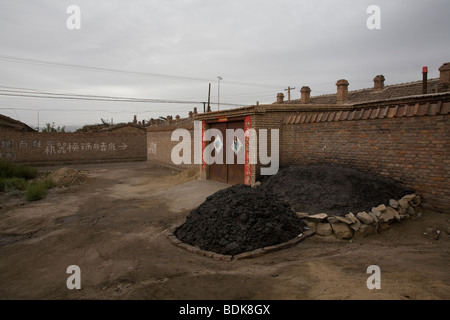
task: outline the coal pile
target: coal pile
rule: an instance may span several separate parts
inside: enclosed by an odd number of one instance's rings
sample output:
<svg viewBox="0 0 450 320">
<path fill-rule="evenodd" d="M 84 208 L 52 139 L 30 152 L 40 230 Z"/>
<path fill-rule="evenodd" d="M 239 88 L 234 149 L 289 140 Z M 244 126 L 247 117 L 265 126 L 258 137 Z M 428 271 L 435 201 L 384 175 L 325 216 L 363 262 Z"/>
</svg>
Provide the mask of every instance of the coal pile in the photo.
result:
<svg viewBox="0 0 450 320">
<path fill-rule="evenodd" d="M 199 247 L 204 250 L 211 251 L 222 254 L 233 255 L 284 242 L 294 238 L 303 232 L 305 225 L 303 221 L 298 218 L 288 203 L 282 200 L 278 196 L 259 188 L 253 188 L 240 184 L 221 190 L 210 196 L 198 207 L 190 212 L 184 224 L 177 228 L 174 233 L 177 238 L 188 244 Z"/>
<path fill-rule="evenodd" d="M 350 212 L 356 213 L 367 210 L 380 204 L 387 205 L 390 199 L 399 199 L 407 194 L 413 193 L 413 190 L 405 188 L 396 183 L 350 168 L 327 165 L 307 165 L 303 166 L 284 168 L 274 175 L 264 180 L 259 188 L 266 192 L 275 194 L 287 202 L 298 212 L 306 212 L 310 214 L 323 213 L 330 215 L 344 215 Z"/>
</svg>

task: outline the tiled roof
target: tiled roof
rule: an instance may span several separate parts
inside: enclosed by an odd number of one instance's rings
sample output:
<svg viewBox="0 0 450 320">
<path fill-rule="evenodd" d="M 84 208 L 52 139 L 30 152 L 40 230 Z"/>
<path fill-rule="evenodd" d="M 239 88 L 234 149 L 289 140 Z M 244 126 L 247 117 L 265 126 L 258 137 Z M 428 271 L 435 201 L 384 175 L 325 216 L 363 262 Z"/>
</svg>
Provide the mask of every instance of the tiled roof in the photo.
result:
<svg viewBox="0 0 450 320">
<path fill-rule="evenodd" d="M 372 101 L 392 99 L 395 98 L 413 96 L 422 94 L 422 80 L 413 82 L 391 85 L 385 86 L 383 90 L 379 91 L 374 90 L 374 88 L 369 88 L 351 91 L 348 92 L 348 97 L 347 104 L 352 104 Z M 311 104 L 336 104 L 336 93 L 333 94 L 329 94 L 317 96 L 313 96 L 310 98 Z M 427 93 L 434 93 L 439 80 L 440 79 L 429 79 L 427 83 Z M 297 100 L 285 101 L 284 104 L 299 104 L 301 99 L 295 99 Z"/>
<path fill-rule="evenodd" d="M 363 120 L 372 119 L 395 118 L 421 116 L 445 115 L 450 114 L 450 102 L 441 102 L 443 101 L 433 103 L 402 105 L 376 107 L 372 108 L 357 108 L 351 111 L 347 110 L 326 111 L 306 112 L 299 112 L 285 117 L 283 121 L 284 124 L 297 124 L 310 123 L 327 122 L 342 121 Z"/>
</svg>

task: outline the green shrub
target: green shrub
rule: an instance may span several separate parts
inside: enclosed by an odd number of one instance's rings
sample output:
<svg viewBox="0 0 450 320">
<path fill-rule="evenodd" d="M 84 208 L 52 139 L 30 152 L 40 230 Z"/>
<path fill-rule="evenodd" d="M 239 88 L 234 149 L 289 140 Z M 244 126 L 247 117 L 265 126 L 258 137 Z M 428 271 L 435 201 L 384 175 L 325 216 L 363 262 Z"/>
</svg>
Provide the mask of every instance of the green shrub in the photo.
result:
<svg viewBox="0 0 450 320">
<path fill-rule="evenodd" d="M 12 163 L 5 161 L 0 161 L 0 178 L 23 178 L 27 180 L 35 178 L 37 175 L 38 170 L 36 168 L 22 164 L 18 164 Z"/>
<path fill-rule="evenodd" d="M 53 178 L 48 177 L 44 180 L 44 184 L 47 189 L 51 189 L 57 186 L 55 182 L 51 179 Z"/>
<path fill-rule="evenodd" d="M 24 178 L 0 178 L 0 192 L 22 191 L 26 189 L 27 184 Z"/>
<path fill-rule="evenodd" d="M 13 191 L 16 190 L 22 191 L 26 189 L 27 184 L 24 178 L 7 178 L 9 179 L 5 179 L 4 191 L 7 192 Z"/>
<path fill-rule="evenodd" d="M 28 201 L 34 201 L 42 199 L 48 192 L 48 190 L 46 187 L 45 181 L 34 181 L 28 185 L 26 189 L 25 196 Z"/>
</svg>

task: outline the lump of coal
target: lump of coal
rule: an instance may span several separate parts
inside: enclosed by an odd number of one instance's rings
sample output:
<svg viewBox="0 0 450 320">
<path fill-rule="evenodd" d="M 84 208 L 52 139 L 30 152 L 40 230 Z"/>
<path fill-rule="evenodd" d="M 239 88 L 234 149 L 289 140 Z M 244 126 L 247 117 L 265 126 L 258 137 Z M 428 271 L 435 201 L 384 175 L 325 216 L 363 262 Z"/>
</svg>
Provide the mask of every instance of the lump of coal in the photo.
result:
<svg viewBox="0 0 450 320">
<path fill-rule="evenodd" d="M 306 165 L 304 166 L 295 166 L 282 169 L 275 175 L 265 179 L 259 188 L 277 195 L 286 201 L 298 212 L 306 212 L 313 214 L 324 212 L 330 215 L 343 215 L 351 212 L 355 213 L 368 210 L 381 204 L 388 205 L 389 199 L 399 199 L 405 195 L 413 192 L 413 190 L 405 188 L 394 182 L 387 180 L 350 168 L 327 165 Z"/>
<path fill-rule="evenodd" d="M 185 221 L 174 233 L 179 239 L 188 244 L 197 246 L 204 250 L 233 255 L 263 247 L 272 245 L 287 241 L 297 236 L 304 231 L 305 223 L 298 218 L 288 203 L 269 192 L 240 184 L 221 190 L 210 196 L 198 207 L 190 212 Z"/>
</svg>

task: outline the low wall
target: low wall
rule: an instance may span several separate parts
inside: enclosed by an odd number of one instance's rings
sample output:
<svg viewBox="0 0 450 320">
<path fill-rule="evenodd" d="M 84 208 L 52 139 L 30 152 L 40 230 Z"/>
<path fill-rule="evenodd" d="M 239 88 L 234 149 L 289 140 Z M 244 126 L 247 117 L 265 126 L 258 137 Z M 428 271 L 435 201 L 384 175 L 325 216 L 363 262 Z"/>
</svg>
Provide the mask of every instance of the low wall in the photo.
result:
<svg viewBox="0 0 450 320">
<path fill-rule="evenodd" d="M 140 133 L 120 132 L 60 133 L 51 133 L 0 131 L 0 159 L 16 162 L 35 164 L 69 163 L 88 162 L 131 161 L 146 160 L 146 136 L 145 132 Z"/>
</svg>

